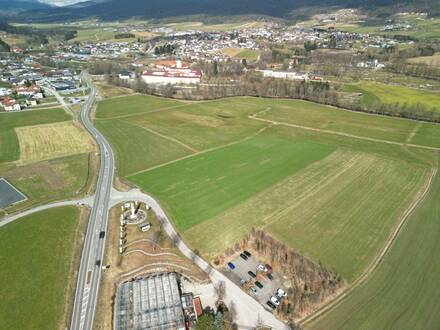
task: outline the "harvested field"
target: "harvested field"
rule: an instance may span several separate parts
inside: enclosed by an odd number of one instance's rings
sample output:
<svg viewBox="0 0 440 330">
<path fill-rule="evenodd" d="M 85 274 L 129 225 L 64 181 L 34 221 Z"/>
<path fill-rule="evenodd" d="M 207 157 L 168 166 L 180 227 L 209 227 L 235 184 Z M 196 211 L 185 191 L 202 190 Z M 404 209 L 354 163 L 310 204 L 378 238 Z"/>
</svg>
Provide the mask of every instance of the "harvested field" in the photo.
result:
<svg viewBox="0 0 440 330">
<path fill-rule="evenodd" d="M 134 93 L 132 89 L 110 85 L 104 82 L 95 82 L 95 84 L 98 88 L 100 95 L 104 97 L 105 98 L 109 98 L 122 96 L 126 96 Z"/>
<path fill-rule="evenodd" d="M 438 53 L 431 56 L 424 56 L 412 58 L 408 59 L 407 62 L 413 64 L 424 64 L 429 66 L 440 67 L 440 54 Z"/>
<path fill-rule="evenodd" d="M 358 287 L 339 304 L 305 328 L 312 329 L 436 329 L 440 323 L 440 315 L 438 311 L 437 303 L 440 298 L 440 290 L 438 285 L 440 269 L 440 264 L 437 257 L 440 252 L 439 238 L 440 228 L 439 216 L 440 212 L 440 179 L 438 171 L 432 185 L 431 190 L 427 197 L 406 222 L 390 250 L 378 267 L 363 284 Z"/>
<path fill-rule="evenodd" d="M 62 122 L 58 123 L 19 127 L 15 128 L 18 137 L 20 148 L 20 158 L 19 163 L 23 164 L 28 163 L 71 155 L 91 152 L 95 150 L 95 143 L 89 134 L 82 128 L 71 122 Z"/>
<path fill-rule="evenodd" d="M 0 162 L 9 162 L 18 160 L 20 156 L 20 151 L 18 138 L 14 130 L 15 128 L 20 127 L 65 121 L 71 119 L 62 109 L 56 108 L 54 109 L 33 111 L 27 112 L 6 113 L 0 115 Z"/>
</svg>

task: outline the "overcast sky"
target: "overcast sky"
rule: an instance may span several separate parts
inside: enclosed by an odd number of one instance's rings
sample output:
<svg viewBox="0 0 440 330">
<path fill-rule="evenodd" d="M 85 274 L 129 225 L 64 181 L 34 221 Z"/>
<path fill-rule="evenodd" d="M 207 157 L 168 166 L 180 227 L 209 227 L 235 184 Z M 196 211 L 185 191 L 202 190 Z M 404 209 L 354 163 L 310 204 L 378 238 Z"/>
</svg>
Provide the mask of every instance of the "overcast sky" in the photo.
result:
<svg viewBox="0 0 440 330">
<path fill-rule="evenodd" d="M 59 6 L 61 6 L 73 4 L 75 3 L 87 1 L 88 0 L 39 0 L 39 1 L 44 3 L 51 4 Z"/>
</svg>

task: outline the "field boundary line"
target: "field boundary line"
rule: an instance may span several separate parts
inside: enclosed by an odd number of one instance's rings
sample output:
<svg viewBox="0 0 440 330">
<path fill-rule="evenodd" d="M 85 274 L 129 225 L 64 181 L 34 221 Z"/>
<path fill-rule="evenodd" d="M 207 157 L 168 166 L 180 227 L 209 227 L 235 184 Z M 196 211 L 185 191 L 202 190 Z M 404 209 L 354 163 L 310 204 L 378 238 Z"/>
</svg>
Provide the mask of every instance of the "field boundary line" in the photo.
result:
<svg viewBox="0 0 440 330">
<path fill-rule="evenodd" d="M 407 144 L 410 143 L 419 130 L 421 128 L 422 124 L 420 121 L 412 130 L 409 134 L 407 138 L 405 143 Z"/>
<path fill-rule="evenodd" d="M 327 303 L 310 314 L 296 321 L 303 325 L 304 325 L 314 321 L 324 314 L 330 311 L 339 305 L 348 296 L 367 281 L 372 273 L 376 270 L 392 247 L 403 227 L 406 224 L 407 220 L 425 199 L 431 189 L 433 180 L 437 173 L 437 167 L 432 167 L 424 188 L 421 192 L 419 190 L 419 197 L 414 200 L 404 212 L 400 221 L 387 240 L 384 247 L 379 252 L 363 274 L 359 277 L 350 285 L 348 285 L 346 289 L 342 291 Z"/>
<path fill-rule="evenodd" d="M 172 137 L 165 135 L 154 130 L 150 128 L 146 127 L 137 124 L 129 123 L 132 125 L 139 128 L 147 131 L 153 134 L 162 138 L 178 144 L 187 149 L 195 153 L 201 152 L 200 151 L 176 139 Z"/>
<path fill-rule="evenodd" d="M 324 133 L 363 140 L 374 142 L 400 146 L 405 147 L 405 146 L 424 149 L 438 151 L 440 150 L 440 148 L 420 145 L 414 144 L 409 144 L 398 142 L 367 137 L 360 136 L 347 133 L 340 132 L 324 129 L 294 124 L 283 122 L 266 119 L 257 117 L 258 114 L 248 116 L 249 120 L 250 119 L 268 123 L 272 123 L 273 125 L 277 125 L 289 127 L 302 129 L 311 131 Z"/>
<path fill-rule="evenodd" d="M 128 178 L 138 174 L 151 171 L 156 169 L 162 167 L 175 163 L 179 161 L 193 157 L 213 151 L 228 147 L 237 144 L 244 142 L 252 138 L 257 136 L 273 125 L 267 125 L 260 129 L 256 132 L 239 140 L 233 141 L 226 144 L 214 147 L 199 151 L 195 153 L 188 155 L 160 164 L 154 166 L 146 169 L 131 173 L 125 176 Z"/>
</svg>

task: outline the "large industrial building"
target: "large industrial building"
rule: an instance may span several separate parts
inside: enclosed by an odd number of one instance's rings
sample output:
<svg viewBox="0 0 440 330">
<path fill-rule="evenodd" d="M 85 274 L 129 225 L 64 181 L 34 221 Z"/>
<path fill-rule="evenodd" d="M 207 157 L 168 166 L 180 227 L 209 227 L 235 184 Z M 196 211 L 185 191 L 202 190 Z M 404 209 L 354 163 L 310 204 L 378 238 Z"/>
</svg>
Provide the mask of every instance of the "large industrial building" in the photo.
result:
<svg viewBox="0 0 440 330">
<path fill-rule="evenodd" d="M 185 317 L 180 293 L 177 278 L 175 273 L 161 273 L 149 277 L 120 284 L 117 291 L 116 298 L 114 320 L 114 328 L 117 330 L 142 329 L 163 330 L 185 330 Z"/>
</svg>

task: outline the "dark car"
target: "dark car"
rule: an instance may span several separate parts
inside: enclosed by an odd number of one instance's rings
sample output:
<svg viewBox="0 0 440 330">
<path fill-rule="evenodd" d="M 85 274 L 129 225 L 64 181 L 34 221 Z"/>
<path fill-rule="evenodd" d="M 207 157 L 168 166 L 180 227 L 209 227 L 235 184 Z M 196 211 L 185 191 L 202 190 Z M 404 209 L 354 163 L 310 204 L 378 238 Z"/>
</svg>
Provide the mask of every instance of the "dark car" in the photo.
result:
<svg viewBox="0 0 440 330">
<path fill-rule="evenodd" d="M 248 271 L 248 273 L 252 278 L 256 278 L 256 274 L 254 272 L 250 271 Z"/>
<path fill-rule="evenodd" d="M 268 273 L 267 276 L 268 279 L 272 281 L 274 278 L 272 274 Z"/>
<path fill-rule="evenodd" d="M 263 287 L 263 285 L 258 281 L 256 281 L 255 284 L 258 288 L 262 289 Z"/>
<path fill-rule="evenodd" d="M 235 265 L 231 262 L 227 262 L 229 263 L 227 265 L 230 270 L 231 270 L 235 269 Z"/>
<path fill-rule="evenodd" d="M 95 265 L 98 267 L 102 266 L 101 265 L 101 260 L 96 260 Z"/>
<path fill-rule="evenodd" d="M 240 256 L 242 259 L 246 260 L 249 258 L 243 253 L 241 253 Z"/>
<path fill-rule="evenodd" d="M 99 238 L 102 239 L 105 237 L 105 231 L 101 231 L 99 235 Z"/>
<path fill-rule="evenodd" d="M 270 300 L 265 303 L 271 308 L 274 309 L 276 309 L 276 307 Z"/>
<path fill-rule="evenodd" d="M 249 252 L 245 250 L 244 249 L 243 254 L 247 256 L 247 257 L 251 257 L 252 254 Z"/>
</svg>

